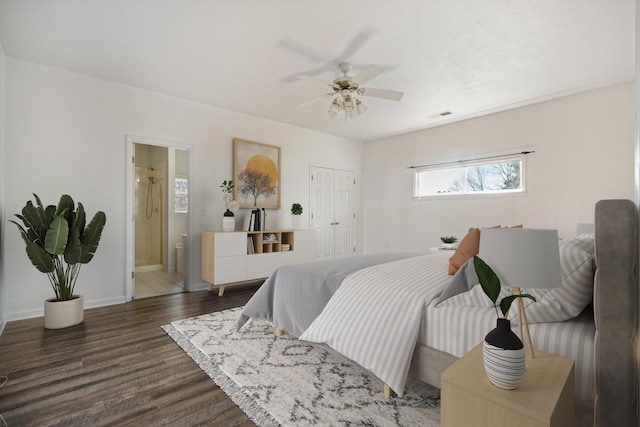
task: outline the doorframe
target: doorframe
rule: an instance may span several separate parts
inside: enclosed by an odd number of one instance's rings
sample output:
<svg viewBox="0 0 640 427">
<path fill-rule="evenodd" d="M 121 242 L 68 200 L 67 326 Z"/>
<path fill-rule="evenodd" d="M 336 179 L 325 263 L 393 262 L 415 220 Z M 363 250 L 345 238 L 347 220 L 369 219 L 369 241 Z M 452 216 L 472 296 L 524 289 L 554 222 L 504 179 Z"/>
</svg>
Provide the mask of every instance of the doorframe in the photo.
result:
<svg viewBox="0 0 640 427">
<path fill-rule="evenodd" d="M 126 236 L 125 261 L 125 301 L 130 302 L 134 296 L 135 247 L 134 204 L 134 194 L 133 189 L 135 177 L 134 144 L 140 144 L 171 148 L 183 149 L 188 151 L 188 165 L 187 176 L 189 184 L 188 212 L 187 217 L 187 245 L 185 249 L 186 261 L 184 274 L 184 286 L 187 291 L 191 291 L 191 267 L 192 263 L 190 246 L 192 233 L 192 195 L 196 193 L 193 189 L 192 168 L 193 145 L 185 143 L 132 134 L 126 134 L 126 188 L 125 192 L 126 198 L 125 230 Z"/>
</svg>

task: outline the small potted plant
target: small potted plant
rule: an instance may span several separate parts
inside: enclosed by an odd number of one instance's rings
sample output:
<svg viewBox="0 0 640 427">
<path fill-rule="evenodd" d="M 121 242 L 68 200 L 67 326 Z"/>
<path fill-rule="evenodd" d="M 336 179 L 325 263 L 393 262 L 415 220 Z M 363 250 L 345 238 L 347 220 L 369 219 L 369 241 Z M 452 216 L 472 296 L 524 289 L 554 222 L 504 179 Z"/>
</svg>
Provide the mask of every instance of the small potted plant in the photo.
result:
<svg viewBox="0 0 640 427">
<path fill-rule="evenodd" d="M 442 245 L 444 249 L 452 249 L 454 248 L 454 244 L 458 241 L 457 237 L 453 236 L 441 236 L 440 238 L 443 244 L 444 245 Z"/>
<path fill-rule="evenodd" d="M 225 206 L 226 210 L 223 215 L 223 231 L 235 231 L 235 212 L 239 209 L 239 204 L 233 200 L 233 192 L 234 184 L 233 180 L 224 180 L 222 184 L 218 187 L 222 188 L 222 200 Z"/>
<path fill-rule="evenodd" d="M 26 253 L 37 270 L 47 275 L 56 297 L 45 301 L 44 313 L 45 329 L 60 329 L 78 324 L 83 321 L 83 296 L 74 294 L 75 286 L 81 265 L 91 261 L 97 249 L 106 220 L 104 212 L 98 211 L 87 225 L 85 211 L 81 202 L 76 207 L 72 198 L 68 195 L 62 195 L 57 206 L 50 205 L 45 208 L 38 196 L 34 194 L 36 205 L 29 200 L 19 214 L 14 214 L 23 224 L 14 221 L 26 245 Z"/>
<path fill-rule="evenodd" d="M 493 303 L 498 318 L 496 328 L 489 332 L 483 341 L 483 357 L 485 370 L 491 382 L 499 388 L 508 389 L 516 389 L 525 372 L 525 357 L 524 346 L 521 340 L 511 329 L 511 322 L 506 317 L 514 300 L 518 298 L 528 298 L 536 301 L 534 296 L 527 294 L 513 294 L 503 298 L 498 304 L 497 300 L 501 291 L 501 284 L 497 275 L 489 265 L 476 255 L 473 259 L 476 274 L 483 291 Z M 498 310 L 498 305 L 502 314 L 501 318 Z"/>
<path fill-rule="evenodd" d="M 303 209 L 300 203 L 293 203 L 291 209 L 292 221 L 292 225 L 294 229 L 298 229 L 301 228 L 301 216 L 303 212 Z"/>
</svg>

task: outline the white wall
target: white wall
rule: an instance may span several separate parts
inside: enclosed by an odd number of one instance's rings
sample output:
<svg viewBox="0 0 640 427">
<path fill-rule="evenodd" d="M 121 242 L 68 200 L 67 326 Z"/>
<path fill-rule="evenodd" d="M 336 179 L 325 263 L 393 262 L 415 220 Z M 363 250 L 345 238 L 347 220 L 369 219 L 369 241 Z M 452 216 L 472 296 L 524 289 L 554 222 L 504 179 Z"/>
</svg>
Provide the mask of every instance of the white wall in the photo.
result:
<svg viewBox="0 0 640 427">
<path fill-rule="evenodd" d="M 6 323 L 5 313 L 6 309 L 5 284 L 5 267 L 2 244 L 5 238 L 6 231 L 6 219 L 4 207 L 5 205 L 5 178 L 4 173 L 0 172 L 0 335 Z M 3 171 L 6 169 L 5 162 L 5 107 L 6 91 L 5 87 L 6 65 L 6 58 L 2 44 L 0 42 L 0 170 Z"/>
<path fill-rule="evenodd" d="M 388 250 L 423 250 L 440 244 L 439 236 L 452 234 L 462 238 L 469 227 L 523 224 L 528 227 L 557 228 L 561 237 L 574 236 L 576 223 L 592 222 L 595 201 L 605 198 L 622 198 L 635 199 L 634 170 L 634 84 L 630 82 L 521 108 L 365 144 L 364 159 L 364 232 L 366 253 Z M 408 166 L 466 159 L 502 152 L 517 152 L 523 149 L 536 150 L 527 156 L 526 193 L 512 196 L 452 197 L 423 200 L 412 200 L 413 173 Z"/>
<path fill-rule="evenodd" d="M 309 163 L 335 164 L 339 158 L 339 166 L 352 168 L 359 177 L 362 170 L 363 144 L 270 121 L 107 82 L 12 58 L 7 58 L 6 129 L 6 166 L 3 173 L 6 181 L 5 203 L 7 215 L 18 212 L 34 191 L 47 203 L 56 203 L 59 196 L 65 191 L 84 204 L 89 215 L 100 209 L 106 212 L 107 222 L 99 248 L 93 261 L 83 267 L 78 283 L 78 292 L 84 295 L 87 307 L 122 302 L 125 297 L 125 213 L 126 169 L 130 161 L 126 156 L 126 133 L 189 144 L 192 148 L 191 217 L 192 236 L 190 240 L 191 278 L 201 283 L 201 231 L 221 229 L 222 206 L 219 185 L 232 176 L 232 137 L 239 137 L 282 147 L 282 217 L 288 216 L 291 203 L 297 201 L 309 206 Z M 47 278 L 33 268 L 24 253 L 24 247 L 16 231 L 7 234 L 2 251 L 6 289 L 6 320 L 42 315 L 43 300 L 52 296 Z"/>
</svg>

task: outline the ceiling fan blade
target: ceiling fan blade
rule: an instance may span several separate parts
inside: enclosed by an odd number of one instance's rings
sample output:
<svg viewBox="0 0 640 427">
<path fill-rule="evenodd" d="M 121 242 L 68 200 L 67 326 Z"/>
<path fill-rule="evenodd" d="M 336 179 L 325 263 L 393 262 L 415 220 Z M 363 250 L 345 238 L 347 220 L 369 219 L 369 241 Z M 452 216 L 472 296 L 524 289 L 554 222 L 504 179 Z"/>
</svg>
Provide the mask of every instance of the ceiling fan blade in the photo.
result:
<svg viewBox="0 0 640 427">
<path fill-rule="evenodd" d="M 293 52 L 301 56 L 305 57 L 314 63 L 322 64 L 327 62 L 325 55 L 313 50 L 312 48 L 302 43 L 297 41 L 292 38 L 286 37 L 278 42 L 277 45 L 280 47 Z M 326 64 L 327 66 L 330 64 Z"/>
<path fill-rule="evenodd" d="M 318 78 L 312 76 L 306 75 L 299 75 L 295 77 L 300 80 L 312 81 L 313 82 L 319 84 L 323 86 L 328 86 L 332 88 L 333 84 L 332 82 L 328 82 Z"/>
<path fill-rule="evenodd" d="M 382 89 L 368 88 L 360 88 L 362 95 L 367 96 L 381 98 L 389 100 L 400 101 L 405 93 L 403 92 Z"/>
<path fill-rule="evenodd" d="M 329 96 L 330 96 L 334 95 L 330 93 L 328 93 L 312 98 L 309 100 L 297 105 L 299 107 L 303 107 L 314 103 Z"/>
<path fill-rule="evenodd" d="M 352 40 L 348 43 L 340 54 L 336 59 L 336 65 L 341 62 L 347 59 L 352 57 L 362 48 L 377 31 L 374 27 L 365 27 L 357 33 Z"/>
<path fill-rule="evenodd" d="M 354 77 L 351 80 L 360 85 L 365 83 L 370 80 L 378 76 L 384 72 L 380 67 L 374 65 L 370 65 L 367 67 Z"/>
</svg>

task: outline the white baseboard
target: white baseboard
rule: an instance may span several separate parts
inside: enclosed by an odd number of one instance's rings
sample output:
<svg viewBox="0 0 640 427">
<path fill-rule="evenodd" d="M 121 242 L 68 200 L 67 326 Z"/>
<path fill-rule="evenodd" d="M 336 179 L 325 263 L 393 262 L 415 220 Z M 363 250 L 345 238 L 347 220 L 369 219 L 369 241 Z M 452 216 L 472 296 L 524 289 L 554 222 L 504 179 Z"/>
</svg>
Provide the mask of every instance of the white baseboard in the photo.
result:
<svg viewBox="0 0 640 427">
<path fill-rule="evenodd" d="M 21 320 L 38 317 L 44 317 L 44 303 L 41 303 L 41 307 L 37 309 L 28 310 L 17 312 L 10 312 L 6 314 L 6 321 L 10 321 Z M 120 297 L 116 297 L 96 300 L 85 300 L 84 307 L 86 309 L 125 303 L 126 301 L 124 296 Z"/>
<path fill-rule="evenodd" d="M 192 287 L 191 291 L 197 291 L 208 290 L 208 285 L 210 285 L 206 282 L 199 282 L 201 283 L 196 283 L 191 286 Z"/>
<path fill-rule="evenodd" d="M 93 308 L 112 305 L 121 304 L 126 302 L 124 295 L 119 297 L 115 297 L 97 300 L 93 300 L 89 301 L 85 300 L 85 309 L 89 308 Z"/>
</svg>

